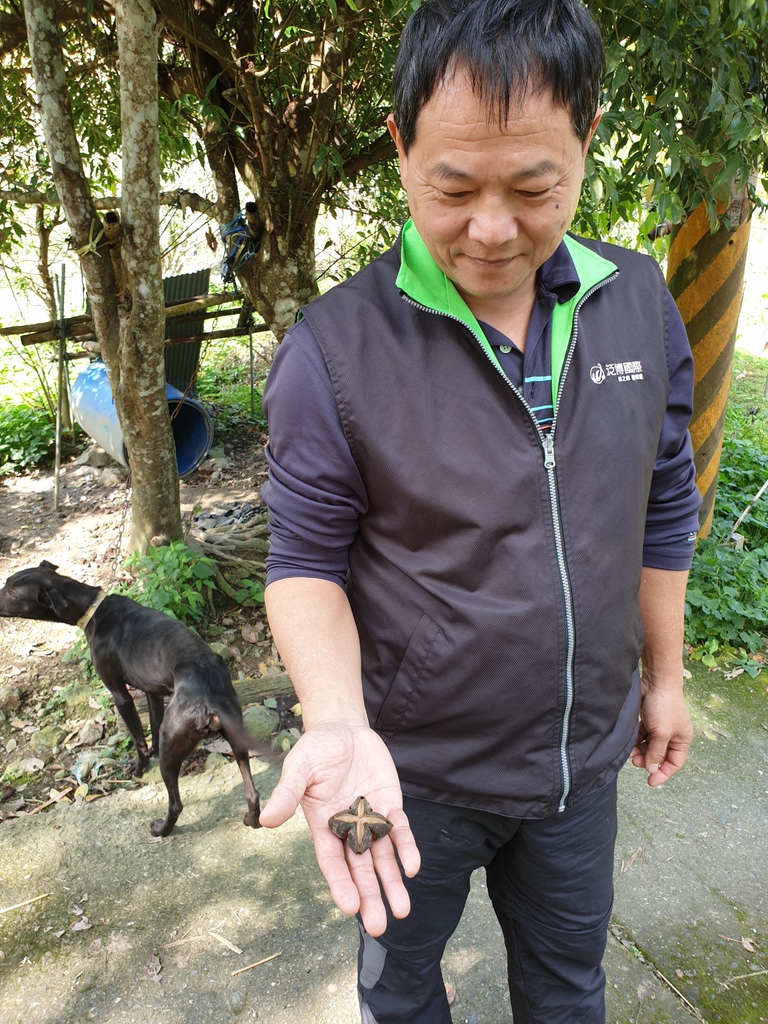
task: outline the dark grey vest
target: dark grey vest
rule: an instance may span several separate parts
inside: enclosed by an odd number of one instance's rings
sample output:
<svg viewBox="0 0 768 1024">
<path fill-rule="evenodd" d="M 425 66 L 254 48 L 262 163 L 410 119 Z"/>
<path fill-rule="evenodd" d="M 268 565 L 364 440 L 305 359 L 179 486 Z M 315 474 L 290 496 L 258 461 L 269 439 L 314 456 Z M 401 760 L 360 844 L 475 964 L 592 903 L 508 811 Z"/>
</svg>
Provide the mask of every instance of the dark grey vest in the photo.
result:
<svg viewBox="0 0 768 1024">
<path fill-rule="evenodd" d="M 481 808 L 517 817 L 537 817 L 555 812 L 566 788 L 569 805 L 612 779 L 627 757 L 636 736 L 639 695 L 636 671 L 642 639 L 637 599 L 648 494 L 668 393 L 666 298 L 662 276 L 652 259 L 599 243 L 586 243 L 616 264 L 621 273 L 585 301 L 563 379 L 554 432 L 558 514 L 554 519 L 541 438 L 526 408 L 462 324 L 414 305 L 395 286 L 400 256 L 395 249 L 303 309 L 327 363 L 345 434 L 367 490 L 369 506 L 350 554 L 349 596 L 361 638 L 366 702 L 370 721 L 391 749 L 405 792 L 418 797 Z M 563 546 L 555 544 L 555 523 L 559 520 Z"/>
</svg>

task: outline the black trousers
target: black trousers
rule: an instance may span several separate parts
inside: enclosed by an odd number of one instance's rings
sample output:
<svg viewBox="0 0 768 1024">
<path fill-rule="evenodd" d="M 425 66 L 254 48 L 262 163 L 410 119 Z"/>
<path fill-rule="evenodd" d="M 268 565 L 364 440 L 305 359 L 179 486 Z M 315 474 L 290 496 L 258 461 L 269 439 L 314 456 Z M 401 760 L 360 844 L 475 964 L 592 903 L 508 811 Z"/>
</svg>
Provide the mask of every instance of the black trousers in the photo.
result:
<svg viewBox="0 0 768 1024">
<path fill-rule="evenodd" d="M 363 1024 L 451 1024 L 440 964 L 444 947 L 460 921 L 469 891 L 471 873 L 480 866 L 486 869 L 488 891 L 506 942 L 511 1006 L 515 1024 L 605 1024 L 603 957 L 613 897 L 612 875 L 616 832 L 616 781 L 572 808 L 546 819 L 522 820 L 407 798 L 404 804 L 422 856 L 422 869 L 414 879 L 404 879 L 413 906 L 410 915 L 402 921 L 390 917 L 385 935 L 374 939 L 361 928 L 358 986 Z"/>
</svg>

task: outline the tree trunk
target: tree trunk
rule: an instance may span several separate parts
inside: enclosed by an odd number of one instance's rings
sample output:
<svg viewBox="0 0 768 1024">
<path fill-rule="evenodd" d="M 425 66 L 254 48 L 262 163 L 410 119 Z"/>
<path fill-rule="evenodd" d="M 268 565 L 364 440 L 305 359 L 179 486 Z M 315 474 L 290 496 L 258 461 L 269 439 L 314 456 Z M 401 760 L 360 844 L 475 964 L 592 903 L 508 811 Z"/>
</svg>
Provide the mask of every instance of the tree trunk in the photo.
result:
<svg viewBox="0 0 768 1024">
<path fill-rule="evenodd" d="M 742 300 L 744 273 L 750 229 L 750 204 L 746 189 L 734 191 L 727 213 L 718 230 L 712 233 L 706 204 L 700 204 L 673 235 L 668 260 L 668 285 L 681 313 L 692 348 L 695 370 L 694 407 L 691 428 L 698 487 L 703 499 L 699 537 L 707 537 L 711 530 L 737 327 Z"/>
<path fill-rule="evenodd" d="M 120 64 L 123 194 L 121 244 L 130 295 L 120 305 L 120 356 L 107 367 L 130 461 L 132 478 L 131 550 L 145 550 L 148 544 L 166 543 L 182 538 L 177 463 L 165 392 L 164 345 L 165 321 L 158 218 L 159 170 L 157 68 L 157 19 L 150 0 L 117 0 L 116 15 Z"/>
<path fill-rule="evenodd" d="M 264 231 L 259 252 L 238 271 L 238 278 L 249 301 L 257 309 L 280 342 L 288 328 L 294 323 L 297 310 L 318 295 L 315 266 L 314 237 L 314 223 L 298 239 L 295 232 L 291 242 L 278 238 L 275 232 Z M 287 254 L 283 255 L 282 248 Z"/>
<path fill-rule="evenodd" d="M 31 60 L 45 140 L 50 157 L 53 177 L 72 237 L 72 245 L 81 257 L 95 332 L 106 365 L 132 469 L 132 549 L 144 549 L 149 541 L 181 538 L 177 467 L 164 390 L 163 353 L 163 293 L 160 267 L 157 206 L 159 187 L 157 143 L 157 44 L 155 16 L 148 0 L 126 0 L 118 5 L 118 32 L 120 37 L 124 191 L 124 256 L 129 273 L 133 304 L 118 301 L 118 290 L 103 225 L 96 212 L 84 172 L 67 92 L 65 72 L 53 0 L 24 0 Z"/>
<path fill-rule="evenodd" d="M 95 330 L 104 351 L 117 356 L 119 332 L 114 274 L 104 246 L 101 222 L 97 215 L 85 177 L 67 92 L 64 64 L 55 19 L 55 5 L 53 0 L 23 0 L 31 61 L 43 131 L 51 163 L 52 175 L 72 237 L 72 247 L 80 253 Z"/>
</svg>

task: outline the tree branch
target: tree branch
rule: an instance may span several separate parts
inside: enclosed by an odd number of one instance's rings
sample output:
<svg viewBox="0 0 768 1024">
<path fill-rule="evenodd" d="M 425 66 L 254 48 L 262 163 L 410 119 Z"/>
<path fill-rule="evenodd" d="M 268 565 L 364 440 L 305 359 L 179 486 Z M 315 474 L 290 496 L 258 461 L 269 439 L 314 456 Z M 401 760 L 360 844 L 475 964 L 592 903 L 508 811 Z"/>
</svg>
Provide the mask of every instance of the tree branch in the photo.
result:
<svg viewBox="0 0 768 1024">
<path fill-rule="evenodd" d="M 186 209 L 215 218 L 216 210 L 216 201 L 184 189 L 159 193 L 158 202 L 161 206 L 178 205 L 181 209 Z M 23 206 L 43 205 L 53 207 L 61 207 L 61 200 L 56 192 L 41 192 L 36 190 L 18 189 L 0 190 L 0 202 L 4 201 Z M 119 195 L 93 198 L 93 204 L 96 210 L 109 210 L 120 209 L 123 200 Z"/>
<path fill-rule="evenodd" d="M 344 176 L 350 178 L 360 171 L 372 165 L 389 159 L 395 155 L 396 149 L 394 142 L 387 131 L 374 141 L 365 149 L 344 163 Z"/>
</svg>

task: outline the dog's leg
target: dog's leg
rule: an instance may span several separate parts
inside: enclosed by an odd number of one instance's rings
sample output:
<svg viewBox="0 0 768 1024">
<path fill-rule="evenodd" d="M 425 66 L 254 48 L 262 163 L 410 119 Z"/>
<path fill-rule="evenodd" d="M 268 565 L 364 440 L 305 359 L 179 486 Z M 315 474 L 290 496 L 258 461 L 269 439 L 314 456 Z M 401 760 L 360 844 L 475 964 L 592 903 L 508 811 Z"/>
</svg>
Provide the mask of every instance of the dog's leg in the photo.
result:
<svg viewBox="0 0 768 1024">
<path fill-rule="evenodd" d="M 150 756 L 139 715 L 134 703 L 124 684 L 120 683 L 108 687 L 113 697 L 116 708 L 126 726 L 135 746 L 137 757 L 132 766 L 132 773 L 138 777 L 143 774 L 149 763 Z"/>
<path fill-rule="evenodd" d="M 160 750 L 160 733 L 165 711 L 164 699 L 161 695 L 147 693 L 146 695 L 148 704 L 152 744 L 149 750 L 150 755 L 159 756 Z"/>
<path fill-rule="evenodd" d="M 254 784 L 250 768 L 249 743 L 252 739 L 247 733 L 242 723 L 242 717 L 238 720 L 224 715 L 216 716 L 218 725 L 231 747 L 242 777 L 245 798 L 247 806 L 247 812 L 243 818 L 243 823 L 250 827 L 259 828 L 260 803 L 259 794 Z"/>
<path fill-rule="evenodd" d="M 171 832 L 182 810 L 178 779 L 183 761 L 205 734 L 204 730 L 178 710 L 176 696 L 170 700 L 160 731 L 159 742 L 159 766 L 168 796 L 168 808 L 166 817 L 155 819 L 151 824 L 150 829 L 152 836 L 166 836 Z"/>
<path fill-rule="evenodd" d="M 257 828 L 261 827 L 259 819 L 260 811 L 260 803 L 259 794 L 255 787 L 250 770 L 250 763 L 248 752 L 245 753 L 232 749 L 242 777 L 245 798 L 248 810 L 243 819 L 243 823 L 250 827 Z"/>
</svg>

